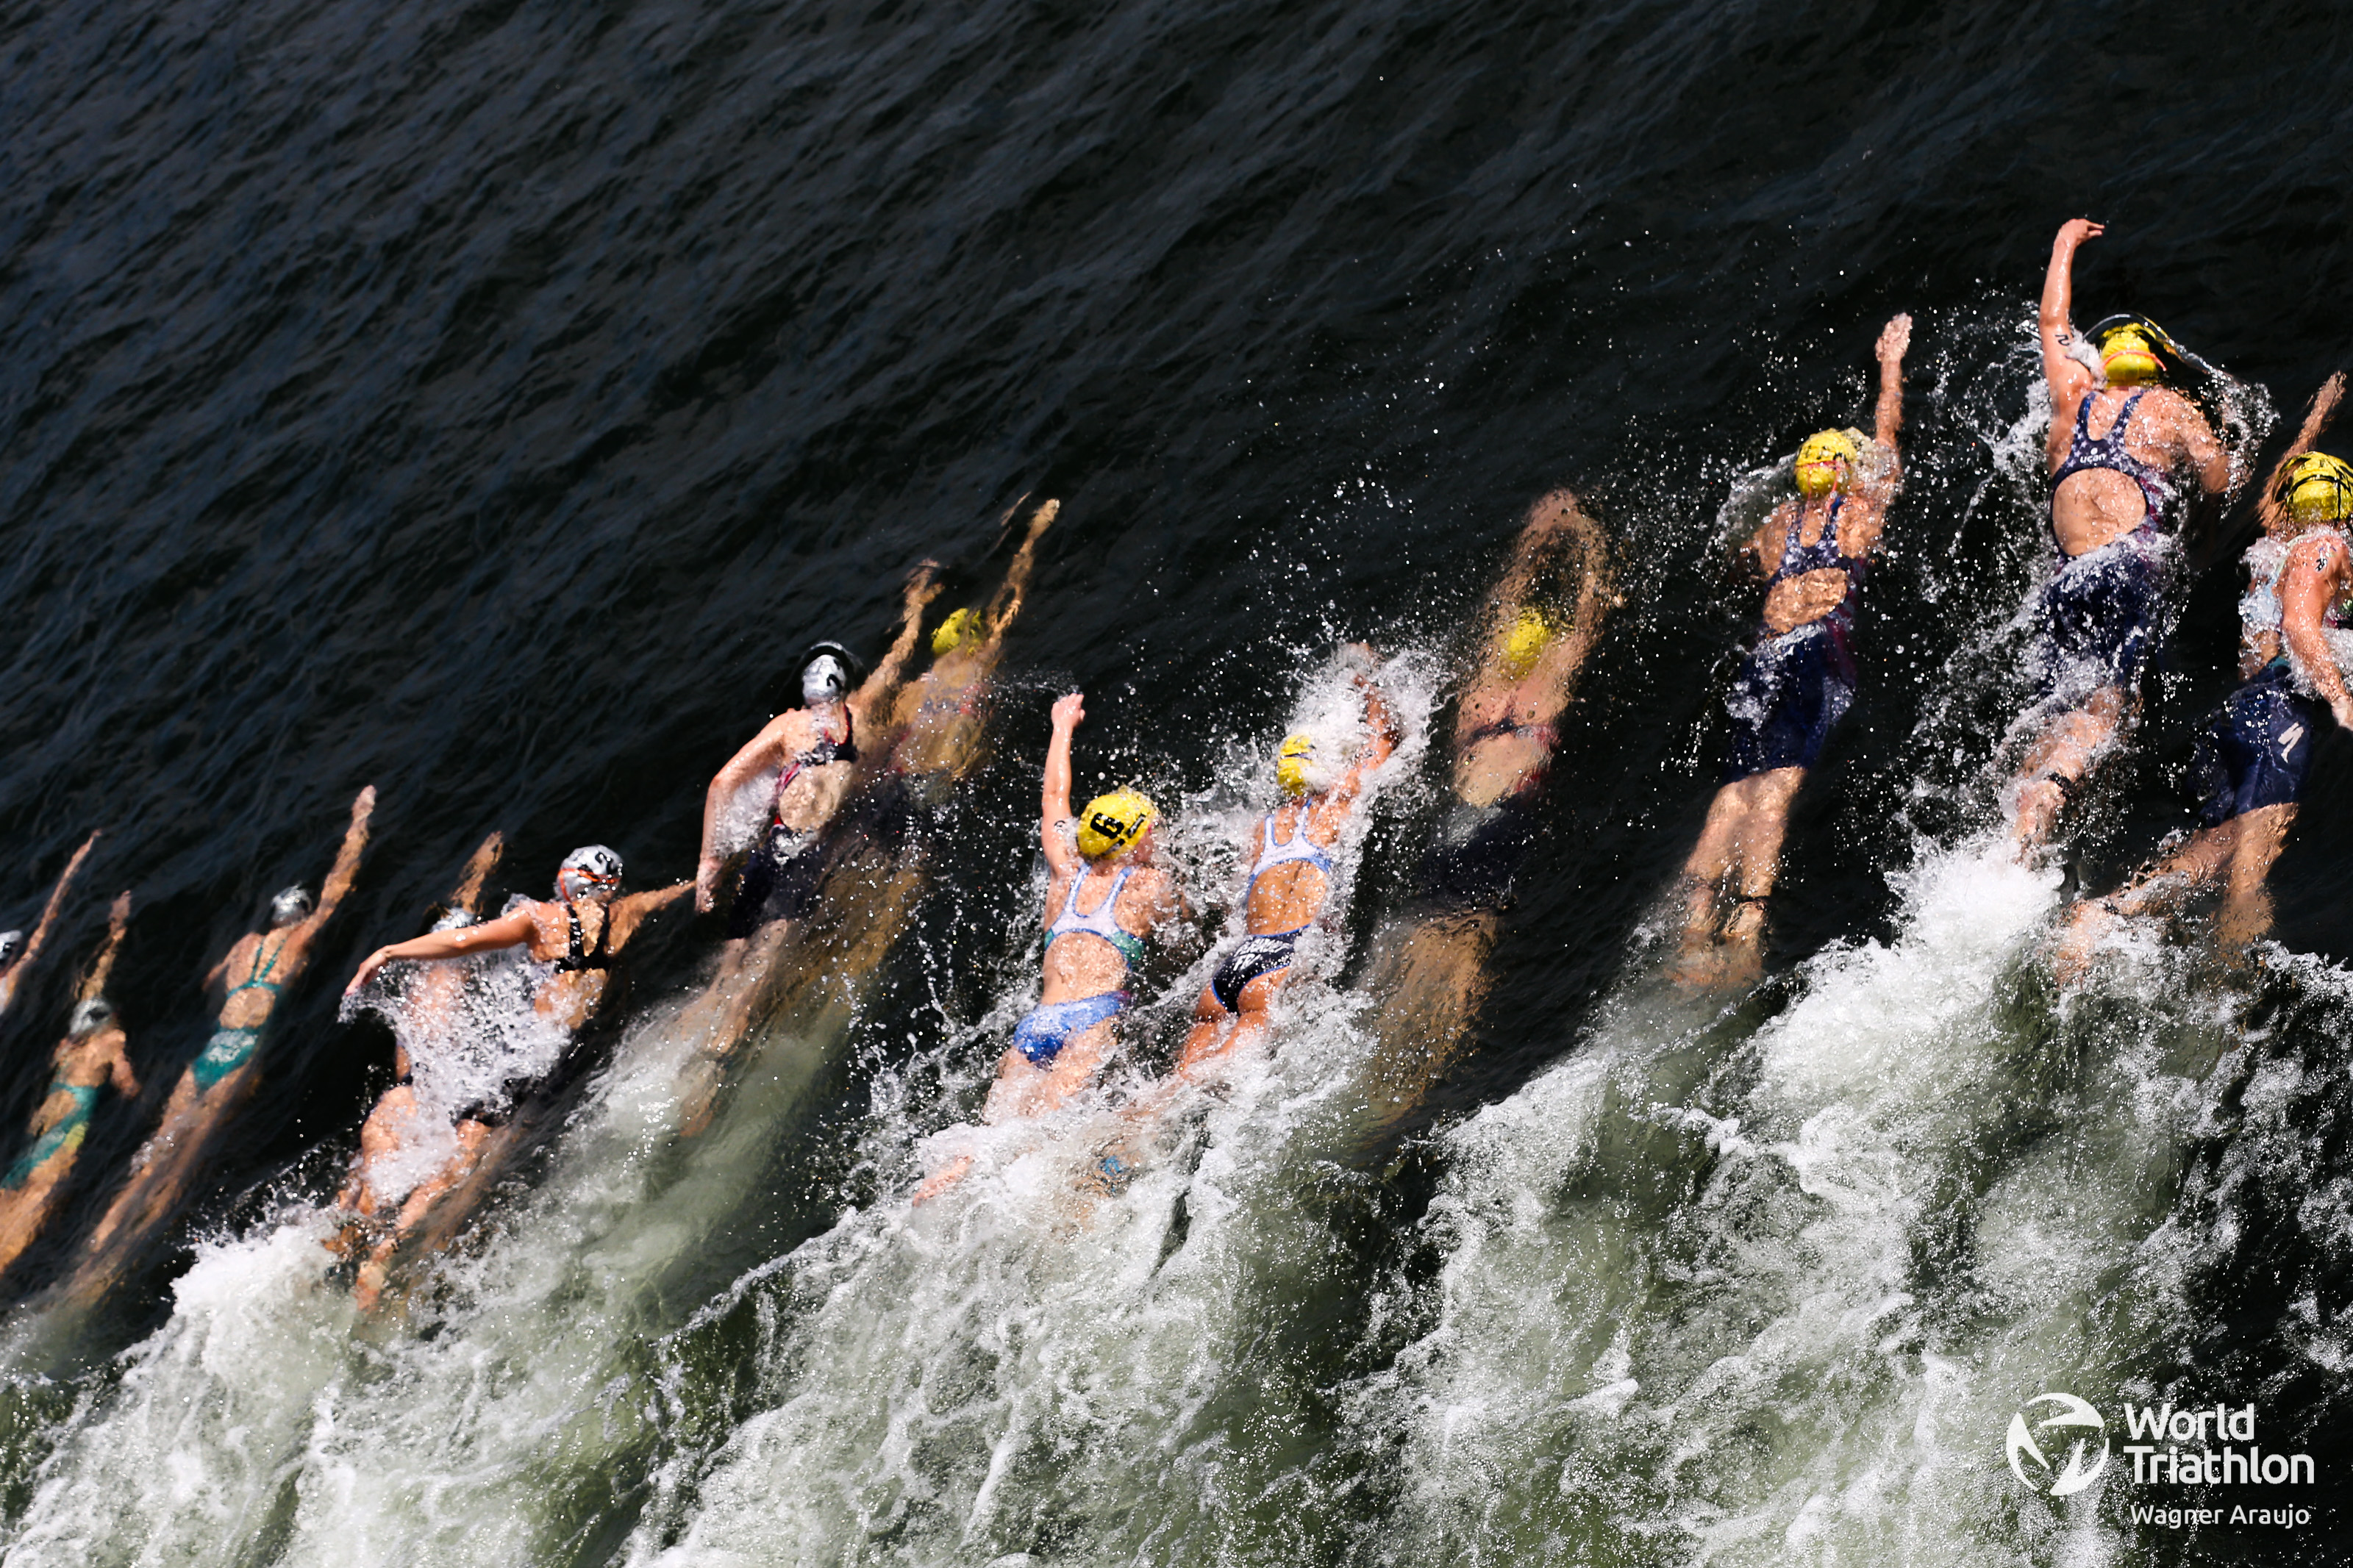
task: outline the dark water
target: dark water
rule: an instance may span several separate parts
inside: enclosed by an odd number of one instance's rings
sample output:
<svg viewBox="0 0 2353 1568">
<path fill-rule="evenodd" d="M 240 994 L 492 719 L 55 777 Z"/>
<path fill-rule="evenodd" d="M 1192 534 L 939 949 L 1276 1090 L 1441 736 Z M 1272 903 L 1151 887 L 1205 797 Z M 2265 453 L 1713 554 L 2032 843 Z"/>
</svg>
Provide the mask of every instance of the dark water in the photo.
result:
<svg viewBox="0 0 2353 1568">
<path fill-rule="evenodd" d="M 1962 726 L 1960 762 L 1925 757 L 1921 725 L 1984 669 L 1952 650 L 2015 606 L 2035 570 L 2034 508 L 1996 475 L 1992 445 L 2028 406 L 2022 338 L 2052 229 L 2080 213 L 2109 224 L 2080 265 L 2078 319 L 2139 309 L 2295 416 L 2353 339 L 2340 185 L 2353 146 L 2341 14 L 2321 5 L 1344 7 L 524 4 L 20 5 L 5 15 L 0 294 L 5 621 L 16 631 L 0 698 L 7 921 L 24 924 L 79 837 L 106 829 L 53 957 L 10 1021 L 9 1124 L 34 1103 L 71 979 L 119 886 L 140 900 L 115 988 L 150 1097 L 100 1112 L 56 1244 L 86 1224 L 210 1024 L 199 978 L 281 884 L 322 874 L 353 791 L 383 796 L 360 886 L 290 1007 L 240 1149 L 206 1188 L 211 1209 L 306 1151 L 345 1147 L 387 1048 L 373 1026 L 334 1022 L 334 984 L 369 946 L 410 932 L 489 827 L 512 842 L 497 885 L 532 892 L 575 843 L 614 844 L 640 886 L 691 874 L 703 784 L 782 692 L 810 637 L 880 651 L 903 572 L 933 555 L 969 591 L 1002 567 L 995 520 L 1023 493 L 1064 500 L 1008 666 L 1019 686 L 987 809 L 1018 821 L 1053 688 L 1090 693 L 1081 775 L 1206 781 L 1209 740 L 1278 724 L 1299 648 L 1334 635 L 1439 639 L 1491 578 L 1529 500 L 1567 483 L 1625 543 L 1630 602 L 1567 727 L 1541 876 L 1513 915 L 1476 1058 L 1444 1090 L 1453 1110 L 1502 1099 L 1564 1050 L 1694 834 L 1713 778 L 1711 710 L 1752 603 L 1715 551 L 1715 511 L 1735 476 L 1864 408 L 1870 339 L 1893 310 L 1915 312 L 1908 488 L 1867 601 L 1865 700 L 1799 808 L 1776 962 L 1888 931 L 1887 869 L 1985 814 L 1960 788 L 1998 738 L 1990 719 Z M 2348 1299 L 2346 1247 L 2278 1196 L 2252 1209 L 2242 1274 L 2205 1305 L 2232 1355 L 2277 1384 L 2316 1453 L 2341 1381 L 2295 1373 L 2295 1310 L 2331 1323 Z M 2227 684 L 2242 510 L 2221 520 L 2145 743 L 2084 847 L 2086 876 L 2110 875 L 2184 819 L 2172 788 L 2190 721 Z M 2341 957 L 2353 749 L 2332 734 L 2276 883 L 2288 947 Z M 2286 1030 L 2314 1075 L 2301 1124 L 2337 1180 L 2336 1025 Z M 694 929 L 659 950 L 678 973 L 712 932 Z M 2227 1135 L 2193 1160 L 2234 1170 Z"/>
</svg>

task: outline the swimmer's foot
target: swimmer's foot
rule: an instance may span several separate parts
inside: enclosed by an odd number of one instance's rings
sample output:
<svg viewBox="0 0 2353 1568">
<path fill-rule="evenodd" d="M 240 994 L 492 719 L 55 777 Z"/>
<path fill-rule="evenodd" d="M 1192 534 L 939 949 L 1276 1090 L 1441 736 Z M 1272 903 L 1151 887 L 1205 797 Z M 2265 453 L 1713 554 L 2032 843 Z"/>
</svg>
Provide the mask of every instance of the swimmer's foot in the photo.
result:
<svg viewBox="0 0 2353 1568">
<path fill-rule="evenodd" d="M 2073 906 L 2053 952 L 2053 978 L 2063 986 L 2078 983 L 2090 970 L 2096 949 L 2116 926 L 2119 916 L 2105 900 L 2089 900 Z"/>
</svg>

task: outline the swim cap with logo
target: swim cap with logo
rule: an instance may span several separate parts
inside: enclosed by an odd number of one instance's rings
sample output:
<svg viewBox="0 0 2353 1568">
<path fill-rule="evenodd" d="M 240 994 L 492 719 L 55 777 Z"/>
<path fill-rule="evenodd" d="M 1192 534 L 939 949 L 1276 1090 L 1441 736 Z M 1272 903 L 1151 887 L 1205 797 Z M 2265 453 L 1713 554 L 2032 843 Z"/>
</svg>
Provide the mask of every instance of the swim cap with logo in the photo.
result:
<svg viewBox="0 0 2353 1568">
<path fill-rule="evenodd" d="M 1800 492 L 1808 498 L 1820 498 L 1841 485 L 1841 468 L 1843 465 L 1846 479 L 1851 480 L 1861 454 L 1861 446 L 1852 432 L 1830 428 L 1807 438 L 1799 448 L 1795 461 L 1795 478 Z"/>
<path fill-rule="evenodd" d="M 2353 517 L 2353 467 L 2328 454 L 2314 452 L 2298 457 L 2281 475 L 2280 498 L 2296 521 L 2306 525 L 2341 522 Z"/>
<path fill-rule="evenodd" d="M 1153 803 L 1137 790 L 1124 788 L 1101 795 L 1087 804 L 1080 816 L 1076 835 L 1078 848 L 1091 861 L 1123 854 L 1136 843 L 1158 813 Z"/>
<path fill-rule="evenodd" d="M 560 897 L 568 900 L 592 896 L 610 899 L 619 890 L 624 866 L 618 854 L 601 844 L 578 847 L 563 858 L 555 883 Z"/>
<path fill-rule="evenodd" d="M 944 656 L 978 634 L 980 618 L 976 611 L 967 607 L 953 611 L 934 633 L 931 642 L 931 649 L 934 657 Z"/>
<path fill-rule="evenodd" d="M 308 918 L 315 907 L 313 896 L 300 884 L 283 889 L 274 897 L 270 906 L 272 929 L 296 924 Z"/>
<path fill-rule="evenodd" d="M 1515 681 L 1525 679 L 1555 638 L 1552 627 L 1545 616 L 1535 609 L 1523 609 L 1499 639 L 1504 671 L 1507 679 Z"/>
<path fill-rule="evenodd" d="M 845 660 L 830 651 L 820 651 L 814 656 L 804 668 L 801 679 L 801 695 L 804 705 L 811 707 L 841 701 L 849 690 L 849 668 Z"/>
<path fill-rule="evenodd" d="M 0 932 L 0 969 L 14 963 L 21 954 L 25 945 L 25 935 L 19 929 Z"/>
<path fill-rule="evenodd" d="M 102 1028 L 113 1020 L 116 1013 L 111 1003 L 101 996 L 79 1003 L 70 1016 L 69 1033 L 75 1037 L 86 1037 Z"/>
</svg>

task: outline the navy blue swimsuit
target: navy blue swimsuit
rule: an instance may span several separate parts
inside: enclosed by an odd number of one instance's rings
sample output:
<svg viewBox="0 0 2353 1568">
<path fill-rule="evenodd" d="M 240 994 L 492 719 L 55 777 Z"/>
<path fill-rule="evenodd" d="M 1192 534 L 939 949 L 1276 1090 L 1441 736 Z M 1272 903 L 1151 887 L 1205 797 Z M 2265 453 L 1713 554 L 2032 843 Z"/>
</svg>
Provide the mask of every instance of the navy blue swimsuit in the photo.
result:
<svg viewBox="0 0 2353 1568">
<path fill-rule="evenodd" d="M 2080 703 L 2099 689 L 2115 686 L 2135 692 L 2141 675 L 2158 652 L 2168 595 L 2172 545 L 2163 527 L 2176 491 L 2168 475 L 2132 457 L 2124 446 L 2125 432 L 2146 391 L 2136 391 L 2124 401 L 2107 435 L 2095 439 L 2088 434 L 2089 395 L 2082 401 L 2066 459 L 2050 479 L 2053 500 L 2060 484 L 2076 473 L 2098 469 L 2117 472 L 2134 480 L 2142 492 L 2146 515 L 2137 529 L 2105 545 L 2065 560 L 2042 595 L 2032 657 L 2039 696 Z"/>
<path fill-rule="evenodd" d="M 1757 642 L 1736 676 L 1725 705 L 1732 723 L 1722 782 L 1728 784 L 1759 773 L 1788 767 L 1810 768 L 1817 763 L 1831 731 L 1852 704 L 1859 680 L 1851 644 L 1866 561 L 1842 553 L 1838 540 L 1838 521 L 1846 497 L 1835 495 L 1817 542 L 1802 543 L 1803 507 L 1796 509 L 1788 526 L 1781 555 L 1767 587 L 1814 570 L 1837 569 L 1847 574 L 1847 591 L 1841 603 L 1823 617 L 1780 635 L 1761 625 Z"/>
</svg>

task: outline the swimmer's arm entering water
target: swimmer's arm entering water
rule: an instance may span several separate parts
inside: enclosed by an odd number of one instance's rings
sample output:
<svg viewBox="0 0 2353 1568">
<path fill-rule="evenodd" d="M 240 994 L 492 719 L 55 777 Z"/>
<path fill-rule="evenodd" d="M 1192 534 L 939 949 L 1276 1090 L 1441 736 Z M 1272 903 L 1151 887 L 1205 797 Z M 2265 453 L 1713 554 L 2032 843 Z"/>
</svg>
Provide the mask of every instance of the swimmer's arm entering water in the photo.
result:
<svg viewBox="0 0 2353 1568">
<path fill-rule="evenodd" d="M 503 847 L 502 832 L 493 831 L 485 839 L 467 863 L 460 882 L 451 895 L 450 907 L 453 910 L 473 911 L 488 875 L 500 859 Z"/>
<path fill-rule="evenodd" d="M 1887 510 L 1902 483 L 1899 437 L 1903 423 L 1903 356 L 1908 348 L 1913 322 L 1908 313 L 1900 313 L 1888 321 L 1873 348 L 1882 376 L 1875 411 L 1874 443 L 1883 456 L 1869 473 L 1859 474 L 1852 501 L 1842 510 L 1840 521 L 1840 548 L 1843 553 L 1859 558 L 1869 555 L 1878 545 Z"/>
<path fill-rule="evenodd" d="M 2332 374 L 2316 394 L 2304 422 L 2294 441 L 2275 463 L 2258 499 L 2257 509 L 2262 526 L 2267 533 L 2279 534 L 2290 521 L 2279 488 L 2289 466 L 2312 449 L 2331 421 L 2345 387 L 2345 373 L 2341 370 Z"/>
<path fill-rule="evenodd" d="M 889 651 L 858 689 L 844 700 L 855 726 L 869 726 L 877 709 L 886 705 L 901 682 L 917 640 L 924 607 L 940 593 L 937 562 L 927 559 L 920 563 L 910 574 L 902 595 L 902 615 L 901 627 Z"/>
<path fill-rule="evenodd" d="M 46 942 L 58 916 L 71 883 L 91 850 L 100 833 L 94 830 L 75 852 L 55 885 L 37 922 L 14 968 L 16 973 L 26 973 Z"/>
<path fill-rule="evenodd" d="M 1366 722 L 1370 732 L 1366 742 L 1325 797 L 1334 822 L 1344 816 L 1362 791 L 1365 774 L 1378 768 L 1394 752 L 1402 736 L 1402 723 L 1386 700 L 1377 684 L 1361 674 L 1356 679 L 1364 696 Z"/>
<path fill-rule="evenodd" d="M 625 895 L 613 900 L 608 907 L 609 916 L 615 922 L 613 946 L 617 948 L 627 942 L 647 918 L 694 891 L 695 882 L 687 879 L 663 888 Z"/>
<path fill-rule="evenodd" d="M 95 1000 L 103 994 L 126 930 L 132 895 L 126 890 L 118 895 L 110 910 L 108 935 L 99 955 L 85 976 L 77 993 L 77 1003 Z"/>
<path fill-rule="evenodd" d="M 478 925 L 427 934 L 377 949 L 364 961 L 344 992 L 347 996 L 357 994 L 389 961 L 442 959 L 529 944 L 537 931 L 531 914 L 533 906 L 526 904 L 513 912 Z M 677 896 L 677 889 L 667 889 L 670 896 Z"/>
<path fill-rule="evenodd" d="M 997 590 L 984 612 L 986 643 L 993 649 L 1020 613 L 1029 580 L 1034 571 L 1036 546 L 1040 536 L 1059 515 L 1059 500 L 1050 499 L 1043 502 L 1031 516 L 1026 536 Z"/>
</svg>

